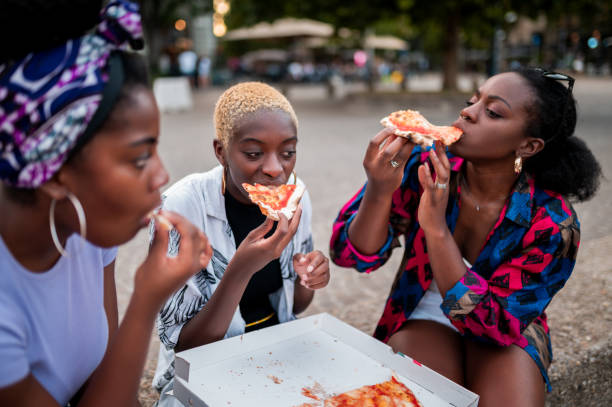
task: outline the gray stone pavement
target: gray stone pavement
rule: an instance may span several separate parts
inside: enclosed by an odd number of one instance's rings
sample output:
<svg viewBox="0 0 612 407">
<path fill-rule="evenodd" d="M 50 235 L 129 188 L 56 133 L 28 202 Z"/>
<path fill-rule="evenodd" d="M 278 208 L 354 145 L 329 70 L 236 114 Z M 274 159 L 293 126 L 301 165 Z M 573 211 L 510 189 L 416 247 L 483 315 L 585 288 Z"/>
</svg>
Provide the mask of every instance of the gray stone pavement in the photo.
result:
<svg viewBox="0 0 612 407">
<path fill-rule="evenodd" d="M 610 368 L 612 318 L 610 318 L 612 253 L 612 186 L 610 182 L 612 175 L 612 139 L 609 132 L 612 127 L 612 78 L 578 78 L 575 87 L 575 95 L 579 103 L 579 120 L 577 132 L 587 143 L 599 159 L 607 179 L 603 181 L 597 198 L 576 206 L 582 226 L 582 239 L 577 268 L 568 284 L 552 302 L 549 311 L 556 360 L 551 370 L 552 377 L 565 389 L 572 386 L 574 396 L 567 396 L 566 390 L 557 389 L 549 398 L 556 405 L 568 405 L 570 399 L 581 405 L 610 405 L 612 380 L 608 377 L 604 383 L 592 379 L 588 364 L 594 369 Z M 439 82 L 439 77 L 430 75 L 411 79 L 412 94 L 398 94 L 382 89 L 383 93 L 368 96 L 362 93 L 351 93 L 343 101 L 328 98 L 323 87 L 290 87 L 288 95 L 299 117 L 297 174 L 307 183 L 313 202 L 313 230 L 316 248 L 327 254 L 332 223 L 340 207 L 364 183 L 365 177 L 361 162 L 367 141 L 380 130 L 379 120 L 392 110 L 411 108 L 419 110 L 435 124 L 451 123 L 464 105 L 465 96 L 423 92 L 435 89 Z M 195 108 L 191 111 L 163 115 L 160 153 L 171 176 L 171 184 L 189 173 L 204 171 L 217 164 L 212 149 L 213 130 L 212 115 L 215 102 L 222 89 L 209 89 L 195 94 Z M 385 267 L 367 276 L 331 265 L 332 279 L 328 287 L 318 293 L 305 315 L 326 311 L 370 334 L 379 317 L 400 259 L 400 248 Z M 124 312 L 131 293 L 134 272 L 146 254 L 146 233 L 142 230 L 134 239 L 120 248 L 117 263 L 117 280 L 120 314 Z M 142 381 L 141 399 L 146 406 L 155 398 L 150 382 L 159 344 L 153 332 L 147 369 Z M 588 389 L 602 384 L 608 389 L 607 398 L 586 404 L 583 396 Z M 468 76 L 462 78 L 462 86 L 468 89 L 475 79 Z M 597 359 L 606 354 L 606 360 Z M 350 91 L 360 90 L 353 86 Z"/>
</svg>

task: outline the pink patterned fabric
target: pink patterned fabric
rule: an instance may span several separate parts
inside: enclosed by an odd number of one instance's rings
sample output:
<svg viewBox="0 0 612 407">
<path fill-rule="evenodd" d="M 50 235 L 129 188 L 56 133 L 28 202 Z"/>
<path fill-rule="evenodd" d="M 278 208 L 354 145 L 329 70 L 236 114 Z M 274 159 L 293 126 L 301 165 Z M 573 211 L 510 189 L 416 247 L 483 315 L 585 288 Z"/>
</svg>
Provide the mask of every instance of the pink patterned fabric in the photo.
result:
<svg viewBox="0 0 612 407">
<path fill-rule="evenodd" d="M 538 366 L 549 388 L 547 369 L 552 359 L 549 332 L 544 311 L 552 298 L 563 286 L 573 270 L 579 244 L 579 222 L 569 202 L 557 193 L 540 189 L 528 175 L 522 174 L 486 241 L 482 250 L 471 269 L 466 267 L 465 275 L 445 294 L 441 309 L 461 334 L 503 346 L 514 344 L 528 352 Z M 419 226 L 417 214 L 421 191 L 417 173 L 418 166 L 427 160 L 428 154 L 416 147 L 406 166 L 402 185 L 393 193 L 387 241 L 377 253 L 367 256 L 358 252 L 348 239 L 347 231 L 357 212 L 365 190 L 365 186 L 342 208 L 334 224 L 330 247 L 331 258 L 337 265 L 354 268 L 361 272 L 371 272 L 384 265 L 394 248 L 399 246 L 399 236 L 405 236 L 404 259 L 377 327 L 374 336 L 385 342 L 402 327 L 432 282 L 433 277 L 423 231 Z M 448 227 L 453 232 L 458 218 L 461 189 L 457 186 L 450 194 L 446 217 Z M 449 155 L 452 171 L 450 185 L 458 185 L 456 178 L 464 160 Z"/>
</svg>

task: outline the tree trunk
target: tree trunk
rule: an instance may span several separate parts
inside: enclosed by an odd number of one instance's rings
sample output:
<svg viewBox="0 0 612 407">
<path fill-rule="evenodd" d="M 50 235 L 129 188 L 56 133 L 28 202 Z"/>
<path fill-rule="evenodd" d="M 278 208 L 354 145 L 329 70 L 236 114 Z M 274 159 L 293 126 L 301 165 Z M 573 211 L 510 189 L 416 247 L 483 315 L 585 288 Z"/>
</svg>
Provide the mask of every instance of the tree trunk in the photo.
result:
<svg viewBox="0 0 612 407">
<path fill-rule="evenodd" d="M 445 36 L 443 42 L 443 83 L 442 87 L 444 91 L 457 91 L 458 63 L 459 35 L 459 23 L 460 17 L 458 12 L 451 12 L 447 19 Z"/>
<path fill-rule="evenodd" d="M 145 41 L 147 61 L 151 72 L 157 72 L 160 53 L 160 47 L 159 36 L 157 32 L 160 18 L 158 14 L 161 7 L 160 0 L 142 0 L 140 3 L 140 10 L 143 27 L 143 34 Z"/>
</svg>

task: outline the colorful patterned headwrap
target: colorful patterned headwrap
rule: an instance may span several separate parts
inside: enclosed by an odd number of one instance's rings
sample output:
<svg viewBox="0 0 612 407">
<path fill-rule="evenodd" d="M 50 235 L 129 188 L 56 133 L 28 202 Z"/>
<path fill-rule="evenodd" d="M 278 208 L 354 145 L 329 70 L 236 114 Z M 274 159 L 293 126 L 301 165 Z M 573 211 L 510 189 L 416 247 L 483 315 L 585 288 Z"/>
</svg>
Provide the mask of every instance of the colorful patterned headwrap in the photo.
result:
<svg viewBox="0 0 612 407">
<path fill-rule="evenodd" d="M 112 51 L 128 49 L 128 44 L 135 50 L 143 47 L 141 21 L 137 5 L 123 0 L 110 2 L 100 13 L 101 20 L 95 32 L 69 41 L 53 49 L 32 53 L 15 62 L 0 65 L 0 179 L 6 184 L 21 188 L 36 188 L 50 179 L 62 165 L 74 148 L 83 144 L 84 138 L 92 136 L 92 127 L 98 127 L 105 118 L 113 103 L 107 103 L 107 99 L 115 99 L 123 81 L 123 71 L 120 58 Z"/>
</svg>

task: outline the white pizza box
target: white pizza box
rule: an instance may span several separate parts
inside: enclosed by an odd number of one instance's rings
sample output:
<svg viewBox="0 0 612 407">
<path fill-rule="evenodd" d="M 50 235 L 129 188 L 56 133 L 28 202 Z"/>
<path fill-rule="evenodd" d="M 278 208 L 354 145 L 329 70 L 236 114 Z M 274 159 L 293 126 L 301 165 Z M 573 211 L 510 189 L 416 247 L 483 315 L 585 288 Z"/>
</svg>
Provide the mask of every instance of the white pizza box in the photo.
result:
<svg viewBox="0 0 612 407">
<path fill-rule="evenodd" d="M 239 407 L 243 406 L 292 407 L 307 403 L 318 406 L 323 404 L 301 394 L 305 388 L 321 398 L 345 392 L 359 387 L 389 380 L 393 375 L 411 389 L 424 407 L 452 406 L 459 407 L 477 406 L 479 396 L 458 385 L 410 358 L 392 351 L 389 346 L 326 313 L 322 313 L 184 351 L 176 354 L 174 394 L 185 406 L 208 407 Z"/>
</svg>

